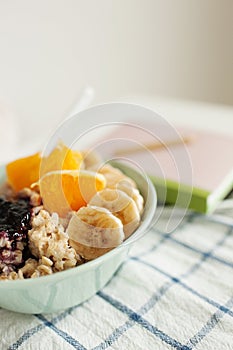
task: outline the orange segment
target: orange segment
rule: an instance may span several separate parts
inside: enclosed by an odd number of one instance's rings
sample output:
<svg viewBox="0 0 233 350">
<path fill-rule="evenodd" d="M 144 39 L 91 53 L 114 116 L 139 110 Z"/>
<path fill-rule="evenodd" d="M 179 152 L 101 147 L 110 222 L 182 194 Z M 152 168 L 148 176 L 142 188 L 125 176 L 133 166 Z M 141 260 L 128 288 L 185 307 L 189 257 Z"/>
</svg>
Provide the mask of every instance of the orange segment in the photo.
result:
<svg viewBox="0 0 233 350">
<path fill-rule="evenodd" d="M 30 185 L 34 182 L 38 181 L 39 177 L 39 173 L 40 165 L 41 160 L 40 153 L 36 153 L 36 154 L 23 158 L 18 159 L 10 163 L 6 166 L 6 171 L 9 184 L 10 184 L 15 191 L 19 191 L 25 187 L 30 187 Z"/>
<path fill-rule="evenodd" d="M 18 159 L 10 163 L 6 166 L 6 170 L 8 181 L 15 191 L 19 191 L 25 187 L 30 187 L 32 183 L 34 183 L 38 181 L 41 174 L 41 176 L 48 172 L 55 170 L 67 169 L 68 170 L 76 170 L 80 168 L 82 160 L 82 156 L 80 152 L 71 150 L 61 142 L 60 142 L 48 157 L 41 158 L 40 152 L 27 157 Z"/>
<path fill-rule="evenodd" d="M 49 172 L 56 170 L 63 170 L 61 169 L 70 170 L 75 170 L 79 169 L 82 161 L 82 155 L 80 152 L 71 150 L 61 141 L 58 144 L 50 154 L 49 156 L 45 157 L 43 157 L 41 162 L 40 177 Z"/>
<path fill-rule="evenodd" d="M 98 173 L 84 170 L 73 171 L 65 170 L 53 171 L 46 174 L 40 179 L 39 183 L 41 195 L 45 209 L 49 211 L 50 213 L 55 212 L 61 217 L 65 217 L 68 212 L 72 210 L 77 211 L 80 207 L 85 206 L 96 193 L 98 191 L 102 190 L 106 185 L 106 181 L 104 176 Z"/>
</svg>

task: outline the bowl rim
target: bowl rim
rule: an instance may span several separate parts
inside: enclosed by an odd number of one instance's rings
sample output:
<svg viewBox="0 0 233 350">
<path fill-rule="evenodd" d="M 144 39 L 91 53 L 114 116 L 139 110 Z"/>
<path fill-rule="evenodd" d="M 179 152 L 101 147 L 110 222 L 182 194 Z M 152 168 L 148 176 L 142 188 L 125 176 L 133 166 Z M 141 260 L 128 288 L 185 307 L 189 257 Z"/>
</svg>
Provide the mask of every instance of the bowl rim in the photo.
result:
<svg viewBox="0 0 233 350">
<path fill-rule="evenodd" d="M 134 168 L 116 161 L 115 164 L 120 166 L 121 169 L 129 170 L 135 173 L 144 180 L 146 180 L 148 186 L 147 191 L 146 205 L 144 209 L 146 208 L 147 210 L 143 212 L 141 221 L 140 225 L 130 237 L 120 245 L 114 248 L 108 252 L 92 260 L 82 264 L 69 269 L 56 272 L 49 275 L 41 276 L 37 278 L 33 278 L 12 280 L 0 280 L 0 288 L 17 287 L 24 287 L 27 285 L 34 285 L 44 283 L 48 284 L 57 282 L 64 278 L 68 278 L 72 275 L 81 274 L 85 272 L 85 270 L 90 270 L 94 267 L 95 268 L 111 258 L 113 256 L 120 253 L 123 249 L 129 249 L 132 244 L 141 237 L 135 239 L 135 235 L 146 229 L 151 225 L 157 205 L 157 196 L 155 188 L 150 178 L 146 175 L 144 176 L 135 169 Z M 5 165 L 0 165 L 0 182 L 6 178 L 5 171 Z"/>
</svg>

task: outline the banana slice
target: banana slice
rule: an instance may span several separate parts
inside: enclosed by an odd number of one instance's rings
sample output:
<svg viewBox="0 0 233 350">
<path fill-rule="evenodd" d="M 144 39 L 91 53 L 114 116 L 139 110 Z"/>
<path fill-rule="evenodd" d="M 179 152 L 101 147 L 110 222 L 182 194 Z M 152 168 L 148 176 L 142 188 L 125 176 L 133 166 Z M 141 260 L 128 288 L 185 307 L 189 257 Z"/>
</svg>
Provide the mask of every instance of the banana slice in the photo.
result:
<svg viewBox="0 0 233 350">
<path fill-rule="evenodd" d="M 92 205 L 105 208 L 107 209 L 117 217 L 121 220 L 124 228 L 125 238 L 128 238 L 135 230 L 139 226 L 140 220 L 140 216 L 139 211 L 133 199 L 124 192 L 120 190 L 112 189 L 106 189 L 103 190 L 96 193 L 92 198 L 89 203 L 89 205 Z"/>
<path fill-rule="evenodd" d="M 115 168 L 108 164 L 103 165 L 98 171 L 100 173 L 106 177 L 107 183 L 106 187 L 111 188 L 116 188 L 117 184 L 118 184 L 122 181 L 129 182 L 132 186 L 132 187 L 136 188 L 136 183 L 130 178 L 121 172 L 119 169 Z"/>
<path fill-rule="evenodd" d="M 134 188 L 130 182 L 123 179 L 123 180 L 116 184 L 115 189 L 125 192 L 127 195 L 133 199 L 138 209 L 140 214 L 142 214 L 144 206 L 144 199 L 137 188 Z"/>
<path fill-rule="evenodd" d="M 121 190 L 131 197 L 135 202 L 140 214 L 143 212 L 144 199 L 143 198 L 140 194 L 138 189 L 137 188 L 135 181 L 130 178 L 122 173 L 119 169 L 115 168 L 108 164 L 105 164 L 102 168 L 97 171 L 104 175 L 107 181 L 106 187 L 108 188 Z"/>
<path fill-rule="evenodd" d="M 124 236 L 123 226 L 122 222 L 107 209 L 93 206 L 81 207 L 72 217 L 67 228 L 67 232 L 69 236 L 69 243 L 84 259 L 89 260 L 97 258 L 123 242 Z"/>
</svg>

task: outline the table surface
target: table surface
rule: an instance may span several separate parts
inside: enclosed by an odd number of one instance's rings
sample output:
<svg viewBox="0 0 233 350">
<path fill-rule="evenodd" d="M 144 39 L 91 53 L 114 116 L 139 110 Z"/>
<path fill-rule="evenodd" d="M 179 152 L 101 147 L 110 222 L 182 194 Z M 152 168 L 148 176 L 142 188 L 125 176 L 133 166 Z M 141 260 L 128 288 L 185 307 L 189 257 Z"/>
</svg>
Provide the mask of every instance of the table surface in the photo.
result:
<svg viewBox="0 0 233 350">
<path fill-rule="evenodd" d="M 147 235 L 132 247 L 129 257 L 106 286 L 87 302 L 56 314 L 42 315 L 26 315 L 0 309 L 0 349 L 99 349 L 122 349 L 127 350 L 146 349 L 179 349 L 228 350 L 233 348 L 233 230 L 233 207 L 231 200 L 221 205 L 213 216 L 206 216 L 189 211 L 180 225 L 167 234 L 162 229 L 172 216 L 180 215 L 179 211 L 168 207 L 163 209 L 159 220 Z M 141 99 L 137 101 L 152 107 L 156 105 L 158 113 L 165 115 L 172 122 L 181 122 L 198 127 L 203 126 L 233 134 L 233 109 L 221 106 L 208 106 L 203 104 L 170 102 Z M 229 218 L 225 223 L 224 217 Z"/>
<path fill-rule="evenodd" d="M 182 125 L 190 127 L 205 129 L 212 131 L 222 132 L 227 134 L 233 136 L 233 106 L 216 104 L 192 100 L 184 100 L 159 96 L 138 96 L 136 97 L 125 97 L 122 101 L 141 104 L 154 110 L 161 116 L 168 120 L 168 121 L 174 125 Z"/>
</svg>

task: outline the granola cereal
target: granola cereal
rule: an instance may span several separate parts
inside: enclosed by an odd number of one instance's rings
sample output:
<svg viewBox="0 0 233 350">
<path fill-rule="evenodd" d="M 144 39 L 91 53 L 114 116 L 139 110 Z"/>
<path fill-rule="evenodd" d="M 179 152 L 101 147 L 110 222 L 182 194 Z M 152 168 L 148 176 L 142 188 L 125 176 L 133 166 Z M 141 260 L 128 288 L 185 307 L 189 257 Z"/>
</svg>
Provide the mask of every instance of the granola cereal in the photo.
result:
<svg viewBox="0 0 233 350">
<path fill-rule="evenodd" d="M 41 210 L 32 220 L 32 229 L 28 233 L 29 244 L 29 248 L 32 254 L 37 258 L 41 259 L 41 265 L 46 265 L 51 267 L 53 272 L 60 271 L 73 267 L 82 262 L 81 259 L 74 249 L 69 246 L 68 241 L 69 238 L 62 225 L 58 223 L 56 215 L 50 215 L 46 210 Z M 46 273 L 47 269 L 43 269 L 45 275 Z M 43 263 L 47 260 L 47 264 Z"/>
</svg>

